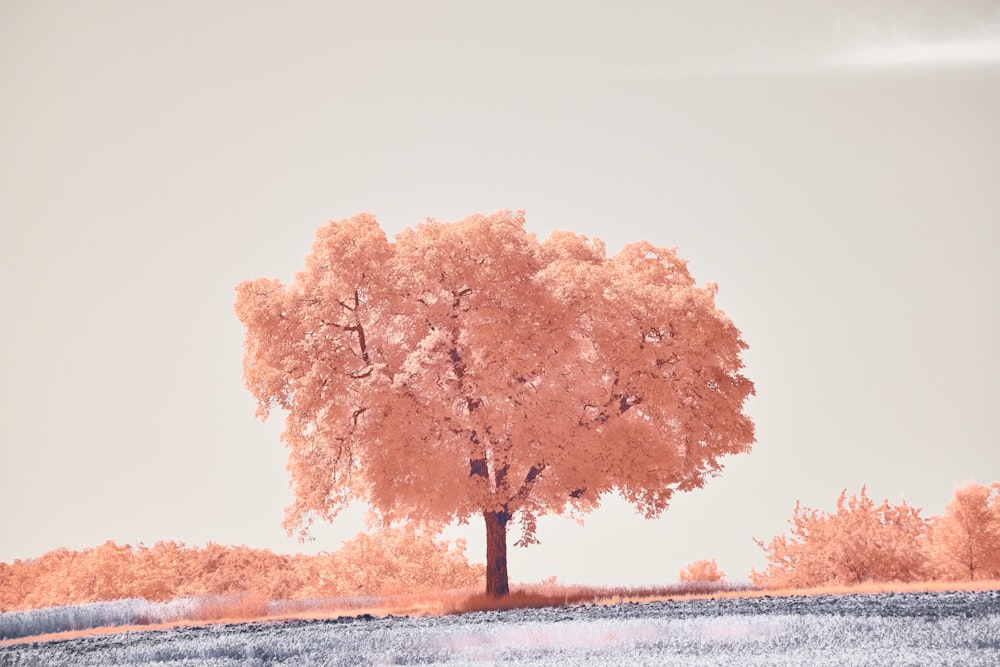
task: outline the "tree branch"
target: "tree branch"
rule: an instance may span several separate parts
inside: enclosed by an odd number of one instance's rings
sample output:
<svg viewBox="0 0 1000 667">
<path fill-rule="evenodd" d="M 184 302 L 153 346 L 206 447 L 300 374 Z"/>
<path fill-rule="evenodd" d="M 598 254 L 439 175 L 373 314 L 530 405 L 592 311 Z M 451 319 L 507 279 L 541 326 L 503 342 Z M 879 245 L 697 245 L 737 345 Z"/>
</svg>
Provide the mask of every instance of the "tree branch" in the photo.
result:
<svg viewBox="0 0 1000 667">
<path fill-rule="evenodd" d="M 495 484 L 497 489 L 504 488 L 509 467 L 508 465 L 504 465 L 504 466 L 496 470 L 494 477 Z"/>
<path fill-rule="evenodd" d="M 486 458 L 481 458 L 479 459 L 470 459 L 470 477 L 480 476 L 485 479 L 488 479 L 488 468 Z"/>
<path fill-rule="evenodd" d="M 368 355 L 366 338 L 363 326 L 359 322 L 353 325 L 344 327 L 344 331 L 351 331 L 356 333 L 358 337 L 359 347 L 361 351 L 361 355 L 366 365 L 371 363 Z"/>
<path fill-rule="evenodd" d="M 521 487 L 513 497 L 509 504 L 515 510 L 522 505 L 529 495 L 535 482 L 540 474 L 546 469 L 546 463 L 540 463 L 531 466 Z"/>
</svg>

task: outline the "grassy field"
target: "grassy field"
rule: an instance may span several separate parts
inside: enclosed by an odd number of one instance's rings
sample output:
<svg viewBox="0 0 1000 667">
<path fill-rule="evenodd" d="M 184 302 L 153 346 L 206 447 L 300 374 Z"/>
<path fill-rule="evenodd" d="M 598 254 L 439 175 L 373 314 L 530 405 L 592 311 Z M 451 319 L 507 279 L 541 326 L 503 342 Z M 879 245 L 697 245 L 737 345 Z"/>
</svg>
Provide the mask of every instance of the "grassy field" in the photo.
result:
<svg viewBox="0 0 1000 667">
<path fill-rule="evenodd" d="M 822 587 L 810 589 L 778 589 L 760 590 L 743 583 L 689 583 L 644 587 L 602 587 L 549 584 L 523 584 L 514 586 L 509 596 L 497 599 L 469 590 L 446 591 L 435 595 L 411 595 L 295 601 L 269 601 L 253 593 L 181 599 L 163 603 L 154 603 L 139 599 L 112 601 L 62 607 L 0 613 L 0 645 L 32 638 L 37 641 L 74 638 L 90 633 L 101 634 L 148 629 L 164 629 L 180 625 L 197 625 L 257 620 L 323 620 L 361 616 L 426 616 L 459 614 L 472 612 L 569 606 L 711 599 L 770 597 L 1000 590 L 1000 579 L 970 582 L 883 583 L 849 587 Z"/>
<path fill-rule="evenodd" d="M 354 664 L 441 665 L 494 664 L 571 665 L 705 665 L 714 664 L 767 665 L 1000 665 L 1000 590 L 948 592 L 858 593 L 766 596 L 734 593 L 643 602 L 615 601 L 406 617 L 363 613 L 334 619 L 279 617 L 256 621 L 177 623 L 153 631 L 148 627 L 70 637 L 26 638 L 0 645 L 0 665 L 94 666 L 135 665 L 228 667 L 238 665 L 350 665 Z"/>
</svg>

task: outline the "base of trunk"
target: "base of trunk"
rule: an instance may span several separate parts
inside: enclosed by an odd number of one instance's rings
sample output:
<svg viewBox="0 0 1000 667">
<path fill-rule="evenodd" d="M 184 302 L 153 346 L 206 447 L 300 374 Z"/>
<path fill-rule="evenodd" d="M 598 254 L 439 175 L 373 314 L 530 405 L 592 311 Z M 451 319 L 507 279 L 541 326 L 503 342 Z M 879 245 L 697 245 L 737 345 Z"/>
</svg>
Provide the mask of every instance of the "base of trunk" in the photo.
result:
<svg viewBox="0 0 1000 667">
<path fill-rule="evenodd" d="M 484 512 L 483 514 L 486 525 L 487 540 L 486 545 L 486 594 L 493 597 L 501 597 L 509 594 L 506 529 L 511 516 L 505 512 Z"/>
</svg>

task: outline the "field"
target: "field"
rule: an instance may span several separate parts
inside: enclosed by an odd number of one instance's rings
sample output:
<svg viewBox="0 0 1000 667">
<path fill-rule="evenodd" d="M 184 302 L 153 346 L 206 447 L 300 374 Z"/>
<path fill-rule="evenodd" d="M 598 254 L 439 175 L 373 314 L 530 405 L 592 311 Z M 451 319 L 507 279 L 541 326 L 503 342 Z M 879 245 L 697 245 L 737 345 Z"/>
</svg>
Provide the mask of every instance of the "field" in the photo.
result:
<svg viewBox="0 0 1000 667">
<path fill-rule="evenodd" d="M 578 665 L 626 664 L 631 665 L 1000 665 L 1000 590 L 983 591 L 741 597 L 572 606 L 415 617 L 366 615 L 322 620 L 292 619 L 180 626 L 151 630 L 134 630 L 45 641 L 0 644 L 0 666 L 75 666 L 146 665 L 176 666 L 351 665 L 464 665 L 469 664 Z"/>
</svg>

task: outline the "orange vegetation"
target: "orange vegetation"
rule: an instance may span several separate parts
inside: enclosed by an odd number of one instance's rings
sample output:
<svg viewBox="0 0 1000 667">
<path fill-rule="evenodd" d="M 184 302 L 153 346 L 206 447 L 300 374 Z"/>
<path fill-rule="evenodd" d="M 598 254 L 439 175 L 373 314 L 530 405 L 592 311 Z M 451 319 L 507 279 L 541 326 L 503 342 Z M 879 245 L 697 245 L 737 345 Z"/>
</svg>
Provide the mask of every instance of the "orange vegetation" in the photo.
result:
<svg viewBox="0 0 1000 667">
<path fill-rule="evenodd" d="M 769 567 L 763 572 L 751 571 L 750 578 L 756 586 L 771 589 L 800 589 L 821 586 L 851 586 L 887 582 L 972 581 L 1000 578 L 1000 484 L 984 485 L 970 483 L 958 489 L 943 515 L 922 519 L 919 509 L 906 504 L 892 505 L 887 500 L 876 506 L 862 487 L 860 496 L 846 497 L 846 490 L 840 494 L 834 514 L 806 508 L 796 503 L 790 534 L 776 537 L 767 545 L 757 540 L 766 553 Z"/>
<path fill-rule="evenodd" d="M 721 458 L 751 450 L 755 429 L 743 406 L 754 386 L 742 373 L 745 344 L 736 326 L 715 304 L 716 284 L 698 285 L 675 250 L 636 241 L 609 257 L 602 241 L 559 230 L 542 241 L 525 229 L 524 212 L 502 211 L 449 223 L 428 220 L 389 239 L 372 214 L 362 214 L 321 227 L 303 268 L 290 284 L 263 278 L 240 283 L 234 309 L 244 328 L 244 384 L 257 400 L 260 417 L 283 410 L 294 501 L 286 514 L 289 531 L 307 530 L 312 519 L 330 520 L 352 500 L 362 500 L 383 519 L 446 525 L 454 521 L 483 520 L 486 533 L 486 592 L 499 596 L 508 592 L 507 535 L 510 525 L 521 525 L 520 545 L 536 542 L 537 517 L 550 514 L 582 515 L 595 509 L 604 495 L 616 492 L 650 519 L 664 512 L 675 493 L 696 489 L 722 470 Z"/>
<path fill-rule="evenodd" d="M 402 592 L 423 592 L 482 585 L 483 566 L 468 564 L 463 543 L 453 545 L 409 528 L 387 528 L 371 535 L 362 533 L 346 542 L 338 552 L 315 555 L 278 555 L 264 549 L 254 549 L 243 546 L 227 547 L 212 543 L 198 549 L 175 542 L 160 542 L 151 547 L 134 547 L 111 542 L 79 552 L 62 548 L 33 559 L 0 564 L 0 611 L 26 609 L 139 597 L 154 601 L 208 594 L 223 595 L 221 605 L 243 617 L 262 616 L 269 600 L 294 600 L 356 596 L 382 596 Z M 224 611 L 203 608 L 204 617 L 218 617 Z"/>
<path fill-rule="evenodd" d="M 717 564 L 716 559 L 708 560 L 700 560 L 689 564 L 679 572 L 679 581 L 684 582 L 722 582 L 725 578 L 725 573 L 719 570 Z"/>
<path fill-rule="evenodd" d="M 921 518 L 919 509 L 907 505 L 873 504 L 863 487 L 859 496 L 841 495 L 834 514 L 796 506 L 791 535 L 777 537 L 765 548 L 770 566 L 762 573 L 751 571 L 752 586 L 725 583 L 714 559 L 693 562 L 680 572 L 681 584 L 640 588 L 608 588 L 556 585 L 554 580 L 540 584 L 515 586 L 508 599 L 472 594 L 468 590 L 483 584 L 483 565 L 468 564 L 461 541 L 454 546 L 411 528 L 387 528 L 373 534 L 359 534 L 336 552 L 309 556 L 277 555 L 265 550 L 209 544 L 201 549 L 162 541 L 150 548 L 117 545 L 113 542 L 82 551 L 59 549 L 35 559 L 0 564 L 0 612 L 126 598 L 144 598 L 153 601 L 204 595 L 189 620 L 201 621 L 272 616 L 314 618 L 362 614 L 429 614 L 593 602 L 638 601 L 692 597 L 934 591 L 994 589 L 1000 587 L 1000 483 L 987 486 L 971 484 L 959 488 L 941 516 Z M 318 605 L 295 605 L 295 601 L 323 601 Z"/>
</svg>

